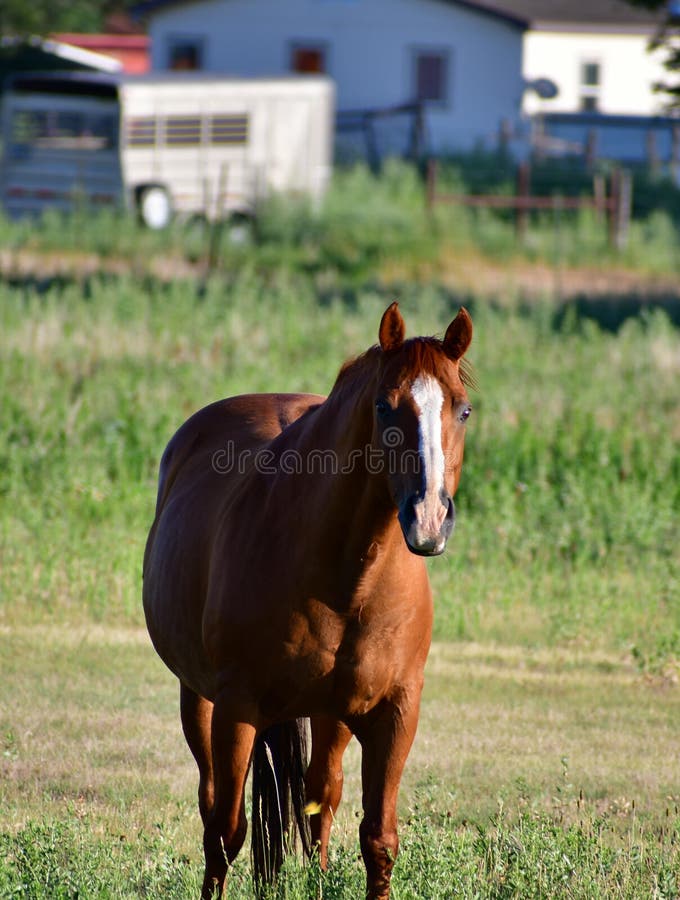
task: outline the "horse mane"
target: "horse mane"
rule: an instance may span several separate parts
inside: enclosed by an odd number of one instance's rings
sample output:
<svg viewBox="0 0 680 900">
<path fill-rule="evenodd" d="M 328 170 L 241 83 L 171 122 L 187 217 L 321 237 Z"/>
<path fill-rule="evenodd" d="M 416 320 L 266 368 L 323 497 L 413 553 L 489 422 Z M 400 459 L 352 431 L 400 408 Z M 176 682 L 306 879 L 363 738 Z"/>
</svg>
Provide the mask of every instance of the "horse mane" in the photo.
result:
<svg viewBox="0 0 680 900">
<path fill-rule="evenodd" d="M 363 353 L 344 362 L 339 371 L 329 396 L 343 396 L 347 393 L 354 392 L 369 381 L 377 372 L 381 351 L 378 345 L 374 345 Z"/>
<path fill-rule="evenodd" d="M 376 375 L 383 352 L 378 345 L 374 345 L 363 353 L 346 361 L 341 367 L 329 396 L 343 396 L 349 392 L 355 392 L 369 381 Z M 416 337 L 407 339 L 397 352 L 408 352 L 414 368 L 418 370 L 435 371 L 443 354 L 443 341 L 436 337 Z M 463 384 L 473 390 L 478 390 L 471 363 L 464 356 L 459 362 L 459 376 Z"/>
</svg>

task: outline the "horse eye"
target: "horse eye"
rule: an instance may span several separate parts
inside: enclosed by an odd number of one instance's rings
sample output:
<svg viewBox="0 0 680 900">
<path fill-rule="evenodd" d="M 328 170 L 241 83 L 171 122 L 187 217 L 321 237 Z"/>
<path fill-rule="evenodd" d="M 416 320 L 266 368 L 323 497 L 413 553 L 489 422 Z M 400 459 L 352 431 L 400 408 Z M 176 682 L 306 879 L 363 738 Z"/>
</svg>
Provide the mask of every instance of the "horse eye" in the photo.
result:
<svg viewBox="0 0 680 900">
<path fill-rule="evenodd" d="M 472 407 L 468 406 L 459 414 L 459 421 L 463 422 L 467 421 L 472 411 Z"/>
<path fill-rule="evenodd" d="M 384 417 L 390 412 L 391 408 L 389 404 L 386 400 L 382 399 L 378 399 L 375 404 L 377 413 L 379 417 Z"/>
</svg>

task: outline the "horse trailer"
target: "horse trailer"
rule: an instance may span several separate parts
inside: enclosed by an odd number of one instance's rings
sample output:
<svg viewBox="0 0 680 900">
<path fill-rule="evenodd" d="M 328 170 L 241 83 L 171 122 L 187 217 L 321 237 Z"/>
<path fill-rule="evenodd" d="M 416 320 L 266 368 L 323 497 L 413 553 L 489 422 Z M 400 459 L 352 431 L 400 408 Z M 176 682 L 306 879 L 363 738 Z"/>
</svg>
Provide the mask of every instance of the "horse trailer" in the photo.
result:
<svg viewBox="0 0 680 900">
<path fill-rule="evenodd" d="M 2 158 L 0 185 L 4 209 L 10 217 L 42 213 L 47 207 L 69 212 L 79 205 L 133 209 L 152 229 L 166 226 L 174 215 L 203 215 L 212 220 L 235 214 L 253 216 L 260 201 L 275 191 L 320 199 L 327 185 L 332 167 L 334 92 L 332 81 L 319 75 L 264 79 L 237 79 L 199 73 L 173 73 L 138 76 L 77 72 L 59 73 L 21 73 L 8 80 L 2 103 Z"/>
</svg>

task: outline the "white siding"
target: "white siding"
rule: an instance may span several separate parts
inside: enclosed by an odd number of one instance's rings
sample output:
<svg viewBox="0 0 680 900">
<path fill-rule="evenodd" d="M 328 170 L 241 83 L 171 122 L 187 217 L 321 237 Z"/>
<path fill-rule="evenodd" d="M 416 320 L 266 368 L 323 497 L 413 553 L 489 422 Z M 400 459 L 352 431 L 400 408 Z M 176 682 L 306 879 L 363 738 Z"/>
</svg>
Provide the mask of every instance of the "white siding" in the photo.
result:
<svg viewBox="0 0 680 900">
<path fill-rule="evenodd" d="M 581 67 L 584 62 L 599 62 L 601 75 L 598 111 L 611 114 L 652 115 L 663 112 L 664 96 L 653 92 L 652 87 L 655 82 L 663 80 L 665 73 L 658 53 L 652 54 L 648 52 L 649 35 L 535 31 L 525 34 L 524 55 L 524 73 L 526 78 L 548 77 L 558 85 L 559 95 L 552 100 L 542 101 L 532 92 L 527 92 L 524 105 L 526 113 L 543 112 L 576 112 L 581 110 Z"/>
<path fill-rule="evenodd" d="M 427 108 L 428 141 L 437 149 L 471 146 L 479 142 L 494 144 L 502 119 L 517 120 L 521 101 L 522 30 L 501 19 L 438 0 L 285 0 L 205 0 L 175 5 L 156 11 L 150 21 L 153 71 L 167 67 L 168 40 L 174 36 L 192 36 L 203 40 L 206 70 L 245 76 L 283 74 L 289 71 L 291 42 L 323 43 L 327 48 L 328 74 L 336 81 L 338 110 L 391 106 L 413 100 L 413 55 L 416 48 L 449 52 L 447 106 Z"/>
</svg>

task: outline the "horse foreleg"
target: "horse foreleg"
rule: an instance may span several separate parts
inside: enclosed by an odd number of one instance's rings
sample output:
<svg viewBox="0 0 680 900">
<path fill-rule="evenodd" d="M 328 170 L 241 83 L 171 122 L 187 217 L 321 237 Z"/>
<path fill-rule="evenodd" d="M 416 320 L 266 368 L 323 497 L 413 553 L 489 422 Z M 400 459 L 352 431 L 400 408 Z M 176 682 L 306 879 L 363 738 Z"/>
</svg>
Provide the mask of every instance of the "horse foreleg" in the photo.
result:
<svg viewBox="0 0 680 900">
<path fill-rule="evenodd" d="M 181 683 L 180 688 L 180 707 L 182 724 L 185 737 L 199 769 L 199 779 L 198 800 L 200 812 L 204 827 L 214 803 L 214 783 L 211 740 L 211 725 L 213 706 L 212 702 L 195 693 Z"/>
<path fill-rule="evenodd" d="M 205 872 L 201 896 L 202 900 L 211 900 L 216 896 L 222 896 L 228 865 L 233 862 L 244 842 L 247 830 L 244 796 L 245 785 L 251 761 L 257 728 L 249 721 L 243 721 L 244 716 L 235 716 L 233 709 L 220 694 L 215 701 L 212 718 L 212 753 L 215 789 L 214 804 L 207 817 L 204 829 Z"/>
<path fill-rule="evenodd" d="M 403 693 L 397 701 L 385 701 L 363 722 L 358 725 L 355 732 L 362 746 L 362 791 L 363 819 L 360 826 L 360 843 L 367 874 L 366 893 L 367 900 L 387 900 L 390 895 L 390 884 L 392 871 L 399 847 L 397 828 L 397 803 L 399 787 L 405 763 L 416 732 L 420 691 L 415 695 Z"/>
<path fill-rule="evenodd" d="M 320 863 L 323 870 L 327 867 L 329 837 L 334 816 L 341 799 L 343 784 L 342 756 L 352 735 L 350 730 L 341 721 L 327 717 L 313 717 L 311 721 L 312 751 L 310 762 L 305 778 L 306 799 L 311 817 L 310 821 L 312 841 L 314 845 L 318 845 Z"/>
</svg>

